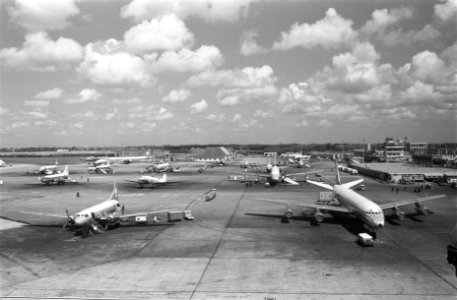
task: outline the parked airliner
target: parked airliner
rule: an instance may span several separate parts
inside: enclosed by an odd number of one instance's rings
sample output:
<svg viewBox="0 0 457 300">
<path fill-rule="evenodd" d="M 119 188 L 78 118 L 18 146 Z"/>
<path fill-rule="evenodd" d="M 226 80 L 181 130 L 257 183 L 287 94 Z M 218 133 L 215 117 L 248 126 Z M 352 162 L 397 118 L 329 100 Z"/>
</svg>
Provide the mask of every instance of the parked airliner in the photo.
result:
<svg viewBox="0 0 457 300">
<path fill-rule="evenodd" d="M 324 221 L 324 216 L 322 212 L 350 214 L 355 216 L 361 220 L 368 228 L 376 239 L 376 230 L 383 227 L 385 223 L 385 219 L 384 210 L 392 210 L 392 216 L 403 222 L 405 213 L 398 208 L 406 205 L 415 204 L 417 213 L 424 215 L 428 215 L 430 211 L 427 207 L 423 206 L 422 202 L 425 201 L 445 197 L 445 195 L 439 195 L 421 198 L 404 200 L 382 204 L 378 204 L 350 189 L 363 181 L 363 179 L 361 179 L 346 183 L 341 183 L 339 172 L 336 163 L 336 183 L 332 186 L 326 183 L 307 180 L 310 183 L 324 188 L 333 191 L 333 200 L 326 204 L 310 204 L 290 205 L 294 206 L 314 209 L 314 220 L 319 223 Z M 284 216 L 291 219 L 293 213 L 289 208 Z"/>
<path fill-rule="evenodd" d="M 66 183 L 75 183 L 76 181 L 70 178 L 69 175 L 68 165 L 67 165 L 64 170 L 60 173 L 48 175 L 41 177 L 37 178 L 42 182 L 47 185 L 54 184 L 62 185 Z"/>
</svg>

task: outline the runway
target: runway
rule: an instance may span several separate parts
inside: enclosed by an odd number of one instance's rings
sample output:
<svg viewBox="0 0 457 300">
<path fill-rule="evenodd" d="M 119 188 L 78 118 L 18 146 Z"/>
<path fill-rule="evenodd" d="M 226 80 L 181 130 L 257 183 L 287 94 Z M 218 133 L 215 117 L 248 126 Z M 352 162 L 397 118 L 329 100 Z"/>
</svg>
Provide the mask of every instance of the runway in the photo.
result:
<svg viewBox="0 0 457 300">
<path fill-rule="evenodd" d="M 25 175 L 26 170 L 34 168 L 31 164 L 11 169 L 2 169 L 0 174 L 3 184 L 0 188 L 1 204 L 0 218 L 32 224 L 0 230 L 1 296 L 6 299 L 75 299 L 84 298 L 107 299 L 376 299 L 454 299 L 457 294 L 457 280 L 452 267 L 446 261 L 448 234 L 455 224 L 457 211 L 457 189 L 435 186 L 421 193 L 415 193 L 410 189 L 392 192 L 389 186 L 369 179 L 364 180 L 368 190 L 359 192 L 379 203 L 405 198 L 420 197 L 445 193 L 448 197 L 426 203 L 434 213 L 426 217 L 413 215 L 413 206 L 404 210 L 409 214 L 404 223 L 386 222 L 386 227 L 378 231 L 379 242 L 372 248 L 364 248 L 355 243 L 357 233 L 362 232 L 361 224 L 351 218 L 331 219 L 317 226 L 312 225 L 306 217 L 302 217 L 303 209 L 289 205 L 316 202 L 320 189 L 312 185 L 264 187 L 260 184 L 250 187 L 226 180 L 231 171 L 241 171 L 234 167 L 216 167 L 196 175 L 190 168 L 180 173 L 168 173 L 169 180 L 177 180 L 178 184 L 151 189 L 142 189 L 122 180 L 138 178 L 142 164 L 120 165 L 115 174 L 87 176 L 85 164 L 70 165 L 70 175 L 81 183 L 61 186 L 42 186 L 35 176 Z M 173 225 L 122 227 L 88 238 L 77 238 L 61 228 L 49 226 L 58 224 L 65 215 L 65 210 L 77 211 L 107 199 L 112 190 L 114 180 L 118 185 L 120 202 L 126 205 L 126 213 L 166 209 L 185 209 L 190 203 L 195 220 L 178 222 Z M 248 215 L 246 213 L 281 215 L 290 207 L 297 217 L 288 223 L 282 223 L 280 218 Z M 210 202 L 196 201 L 201 194 L 211 188 L 217 188 L 217 198 Z M 331 168 L 331 162 L 323 162 L 317 168 Z M 344 176 L 343 181 L 355 180 L 357 176 Z"/>
</svg>

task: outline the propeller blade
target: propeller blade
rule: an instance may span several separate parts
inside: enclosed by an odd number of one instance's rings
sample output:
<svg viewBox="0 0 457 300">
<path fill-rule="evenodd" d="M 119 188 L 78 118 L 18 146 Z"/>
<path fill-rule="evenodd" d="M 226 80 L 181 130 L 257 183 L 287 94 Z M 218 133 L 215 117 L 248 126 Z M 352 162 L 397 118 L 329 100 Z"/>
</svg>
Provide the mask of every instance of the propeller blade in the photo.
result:
<svg viewBox="0 0 457 300">
<path fill-rule="evenodd" d="M 125 211 L 125 205 L 122 205 L 121 210 L 121 214 L 123 215 Z"/>
</svg>

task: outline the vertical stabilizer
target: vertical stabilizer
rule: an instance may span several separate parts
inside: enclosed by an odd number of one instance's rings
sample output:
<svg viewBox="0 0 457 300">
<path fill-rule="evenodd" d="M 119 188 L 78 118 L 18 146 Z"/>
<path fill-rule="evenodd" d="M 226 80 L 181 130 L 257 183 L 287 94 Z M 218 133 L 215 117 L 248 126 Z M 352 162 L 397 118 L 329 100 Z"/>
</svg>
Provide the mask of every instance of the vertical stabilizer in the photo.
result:
<svg viewBox="0 0 457 300">
<path fill-rule="evenodd" d="M 68 165 L 66 165 L 64 170 L 62 174 L 65 176 L 68 176 L 69 174 Z"/>
<path fill-rule="evenodd" d="M 114 181 L 113 191 L 108 200 L 119 200 L 117 187 L 116 185 L 116 181 Z"/>
<path fill-rule="evenodd" d="M 341 181 L 338 167 L 337 159 L 335 159 L 336 175 L 336 183 L 337 185 L 341 185 Z"/>
<path fill-rule="evenodd" d="M 162 182 L 166 182 L 167 180 L 167 176 L 165 172 L 162 177 Z"/>
</svg>

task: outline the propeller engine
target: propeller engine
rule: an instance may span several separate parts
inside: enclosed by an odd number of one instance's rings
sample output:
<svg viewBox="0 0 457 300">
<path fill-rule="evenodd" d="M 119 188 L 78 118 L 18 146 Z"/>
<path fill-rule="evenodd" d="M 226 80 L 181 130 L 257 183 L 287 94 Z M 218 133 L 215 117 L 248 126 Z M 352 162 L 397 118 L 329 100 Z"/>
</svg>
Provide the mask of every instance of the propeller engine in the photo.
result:
<svg viewBox="0 0 457 300">
<path fill-rule="evenodd" d="M 401 221 L 404 221 L 405 217 L 405 213 L 402 211 L 397 207 L 396 207 L 394 208 L 393 209 L 393 214 L 392 212 L 393 217 Z"/>
<path fill-rule="evenodd" d="M 67 221 L 63 226 L 63 228 L 65 228 L 73 226 L 75 224 L 75 220 L 73 215 L 70 215 L 67 209 L 65 210 L 67 217 Z"/>
<path fill-rule="evenodd" d="M 428 207 L 425 206 L 420 203 L 415 203 L 415 209 L 417 213 L 422 215 L 425 216 L 429 215 L 431 211 L 430 211 Z"/>
<path fill-rule="evenodd" d="M 314 218 L 317 223 L 322 223 L 324 220 L 324 216 L 320 211 L 316 211 L 314 214 Z"/>
</svg>

